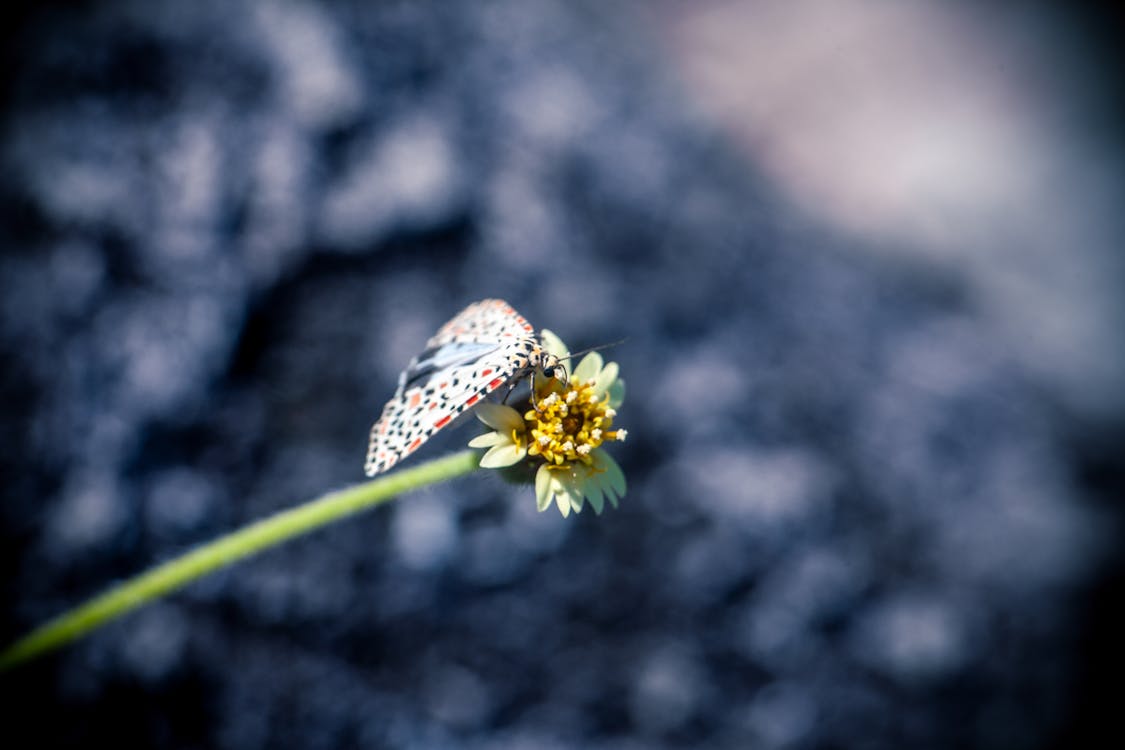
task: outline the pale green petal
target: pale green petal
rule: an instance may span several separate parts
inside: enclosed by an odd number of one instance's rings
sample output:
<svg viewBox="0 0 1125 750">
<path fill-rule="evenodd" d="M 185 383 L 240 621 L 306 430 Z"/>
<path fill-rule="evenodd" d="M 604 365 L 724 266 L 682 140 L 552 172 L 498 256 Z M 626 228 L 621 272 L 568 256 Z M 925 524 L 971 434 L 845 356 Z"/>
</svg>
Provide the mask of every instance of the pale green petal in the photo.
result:
<svg viewBox="0 0 1125 750">
<path fill-rule="evenodd" d="M 510 436 L 495 432 L 487 432 L 473 438 L 468 444 L 469 447 L 478 448 L 487 448 L 502 444 L 509 444 L 512 442 Z"/>
<path fill-rule="evenodd" d="M 556 471 L 551 471 L 552 491 L 555 497 L 556 504 L 563 516 L 567 517 L 571 511 L 579 512 L 581 508 L 581 494 L 574 489 L 574 478 L 573 474 Z"/>
<path fill-rule="evenodd" d="M 559 491 L 554 495 L 558 509 L 564 518 L 568 517 L 571 510 L 571 504 L 569 496 L 565 491 Z"/>
<path fill-rule="evenodd" d="M 604 470 L 604 474 L 609 486 L 618 497 L 623 497 L 626 493 L 626 482 L 624 474 L 619 466 L 609 453 L 599 448 L 592 452 L 595 466 L 599 469 Z"/>
<path fill-rule="evenodd" d="M 478 419 L 496 431 L 509 435 L 513 430 L 521 432 L 524 428 L 524 422 L 519 412 L 508 406 L 487 402 L 482 402 L 475 408 Z"/>
<path fill-rule="evenodd" d="M 601 515 L 604 505 L 604 494 L 599 486 L 601 475 L 596 475 L 589 478 L 583 485 L 583 491 L 586 499 L 594 509 L 597 514 Z"/>
<path fill-rule="evenodd" d="M 583 505 L 583 491 L 582 489 L 583 481 L 572 467 L 570 471 L 556 473 L 559 492 L 563 495 L 569 503 L 570 509 L 577 513 L 581 512 Z"/>
<path fill-rule="evenodd" d="M 546 464 L 540 466 L 536 473 L 535 480 L 536 497 L 538 510 L 541 512 L 547 509 L 552 501 L 551 482 L 551 473 Z"/>
<path fill-rule="evenodd" d="M 615 384 L 619 371 L 619 365 L 615 362 L 608 362 L 596 376 L 596 380 L 594 388 L 595 392 L 599 394 L 604 394 Z"/>
<path fill-rule="evenodd" d="M 479 465 L 483 468 L 501 468 L 513 465 L 521 460 L 526 454 L 526 449 L 516 447 L 515 445 L 508 443 L 504 445 L 498 445 L 492 448 L 482 456 Z"/>
<path fill-rule="evenodd" d="M 572 509 L 576 513 L 580 513 L 583 506 L 583 497 L 581 494 L 571 493 L 569 497 Z"/>
<path fill-rule="evenodd" d="M 573 379 L 577 382 L 581 383 L 597 377 L 603 366 L 603 357 L 597 352 L 591 352 L 585 355 L 573 372 Z"/>
<path fill-rule="evenodd" d="M 598 474 L 599 488 L 604 492 L 605 496 L 614 507 L 618 507 L 618 502 L 619 498 L 612 486 L 609 478 L 606 473 Z"/>
<path fill-rule="evenodd" d="M 608 393 L 608 405 L 612 408 L 616 409 L 623 403 L 625 396 L 625 381 L 619 378 L 610 386 Z"/>
</svg>

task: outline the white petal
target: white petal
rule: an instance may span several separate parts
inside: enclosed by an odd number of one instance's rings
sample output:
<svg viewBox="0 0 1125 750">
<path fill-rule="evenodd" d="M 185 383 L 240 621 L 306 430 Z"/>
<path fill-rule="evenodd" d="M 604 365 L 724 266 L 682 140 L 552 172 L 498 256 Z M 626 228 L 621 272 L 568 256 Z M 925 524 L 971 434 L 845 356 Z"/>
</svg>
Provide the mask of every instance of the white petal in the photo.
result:
<svg viewBox="0 0 1125 750">
<path fill-rule="evenodd" d="M 613 386 L 617 379 L 619 372 L 619 365 L 615 362 L 608 362 L 596 376 L 596 382 L 594 388 L 595 392 L 599 394 L 605 394 Z"/>
<path fill-rule="evenodd" d="M 574 382 L 584 382 L 587 380 L 596 378 L 603 366 L 603 357 L 597 352 L 590 352 L 584 356 L 582 360 L 575 369 L 573 375 Z"/>
<path fill-rule="evenodd" d="M 555 498 L 556 504 L 563 516 L 567 517 L 573 508 L 574 504 L 571 494 L 570 484 L 567 477 L 558 471 L 551 471 L 551 491 Z"/>
<path fill-rule="evenodd" d="M 551 489 L 551 472 L 545 464 L 540 466 L 535 477 L 535 486 L 538 511 L 542 512 L 548 508 L 552 499 Z"/>
<path fill-rule="evenodd" d="M 479 465 L 483 468 L 501 468 L 513 465 L 521 460 L 526 454 L 526 450 L 520 449 L 510 443 L 505 445 L 499 445 L 492 448 L 482 457 Z"/>
<path fill-rule="evenodd" d="M 580 513 L 582 509 L 584 500 L 583 496 L 580 494 L 571 493 L 569 497 L 572 509 L 576 513 Z"/>
<path fill-rule="evenodd" d="M 569 497 L 566 493 L 555 494 L 556 505 L 564 518 L 568 517 L 571 509 L 571 505 Z"/>
<path fill-rule="evenodd" d="M 488 432 L 477 436 L 468 442 L 468 446 L 475 448 L 487 448 L 506 443 L 511 443 L 510 438 L 497 432 Z"/>
<path fill-rule="evenodd" d="M 514 430 L 523 431 L 524 423 L 520 414 L 514 408 L 489 402 L 482 402 L 475 408 L 478 419 L 493 429 L 506 434 Z"/>
</svg>

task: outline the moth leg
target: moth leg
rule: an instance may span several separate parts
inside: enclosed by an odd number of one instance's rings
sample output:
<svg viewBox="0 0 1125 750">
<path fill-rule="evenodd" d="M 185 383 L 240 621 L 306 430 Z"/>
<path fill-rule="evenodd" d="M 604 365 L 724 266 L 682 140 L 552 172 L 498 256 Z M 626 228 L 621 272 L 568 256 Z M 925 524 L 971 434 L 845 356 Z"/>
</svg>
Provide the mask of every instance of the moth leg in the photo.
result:
<svg viewBox="0 0 1125 750">
<path fill-rule="evenodd" d="M 514 378 L 508 383 L 506 392 L 500 402 L 501 405 L 505 405 L 507 400 L 515 389 L 520 383 L 520 378 Z"/>
</svg>

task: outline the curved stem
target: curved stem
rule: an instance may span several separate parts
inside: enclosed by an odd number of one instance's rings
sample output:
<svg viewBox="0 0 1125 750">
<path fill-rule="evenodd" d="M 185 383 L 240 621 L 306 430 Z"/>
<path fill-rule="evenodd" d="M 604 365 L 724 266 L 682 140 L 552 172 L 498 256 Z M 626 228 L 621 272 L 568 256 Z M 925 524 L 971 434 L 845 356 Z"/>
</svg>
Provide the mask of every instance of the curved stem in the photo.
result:
<svg viewBox="0 0 1125 750">
<path fill-rule="evenodd" d="M 464 451 L 314 499 L 294 508 L 282 511 L 214 540 L 128 580 L 47 622 L 0 652 L 0 672 L 46 653 L 81 637 L 98 627 L 216 570 L 223 568 L 287 540 L 382 503 L 401 493 L 468 474 L 478 468 L 479 456 L 475 451 Z"/>
</svg>

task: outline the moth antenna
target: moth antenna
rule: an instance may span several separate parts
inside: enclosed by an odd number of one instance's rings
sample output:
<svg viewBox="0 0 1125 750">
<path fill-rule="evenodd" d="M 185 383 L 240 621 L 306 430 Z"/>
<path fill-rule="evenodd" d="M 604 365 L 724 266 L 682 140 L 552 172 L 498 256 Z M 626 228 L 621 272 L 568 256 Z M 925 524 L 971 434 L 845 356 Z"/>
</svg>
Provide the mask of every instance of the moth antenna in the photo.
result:
<svg viewBox="0 0 1125 750">
<path fill-rule="evenodd" d="M 573 358 L 590 352 L 602 350 L 616 346 L 624 343 L 627 339 L 623 338 L 623 339 L 608 343 L 591 347 L 575 352 L 570 353 L 563 357 L 558 357 L 559 361 L 568 360 Z"/>
</svg>

